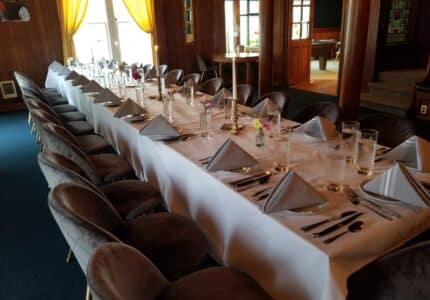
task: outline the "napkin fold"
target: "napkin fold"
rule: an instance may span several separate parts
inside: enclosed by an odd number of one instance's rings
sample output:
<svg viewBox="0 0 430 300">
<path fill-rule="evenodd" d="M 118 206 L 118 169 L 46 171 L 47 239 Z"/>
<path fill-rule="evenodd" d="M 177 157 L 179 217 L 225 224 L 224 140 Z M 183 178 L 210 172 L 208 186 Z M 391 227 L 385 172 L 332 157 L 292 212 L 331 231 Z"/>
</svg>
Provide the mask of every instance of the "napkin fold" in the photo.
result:
<svg viewBox="0 0 430 300">
<path fill-rule="evenodd" d="M 139 115 L 147 112 L 146 111 L 146 110 L 130 99 L 128 99 L 122 103 L 119 108 L 114 115 L 114 117 L 119 118 L 121 118 L 130 115 Z"/>
<path fill-rule="evenodd" d="M 73 80 L 72 82 L 72 86 L 81 86 L 85 85 L 89 83 L 89 81 L 85 76 L 81 75 L 78 78 Z"/>
<path fill-rule="evenodd" d="M 96 81 L 92 80 L 87 84 L 82 86 L 81 89 L 83 93 L 99 93 L 103 91 L 103 89 Z"/>
<path fill-rule="evenodd" d="M 110 90 L 105 88 L 94 98 L 94 103 L 102 103 L 109 102 L 120 103 L 120 98 Z"/>
<path fill-rule="evenodd" d="M 395 161 L 400 161 L 404 162 L 407 166 L 411 167 L 423 172 L 430 172 L 430 143 L 427 141 L 417 136 L 413 136 L 404 142 L 396 147 L 386 154 L 384 158 Z"/>
<path fill-rule="evenodd" d="M 159 115 L 147 124 L 140 130 L 140 134 L 147 136 L 153 140 L 158 141 L 170 140 L 179 138 L 180 135 L 174 127 L 161 115 Z"/>
<path fill-rule="evenodd" d="M 49 65 L 48 69 L 50 69 L 52 71 L 57 73 L 61 71 L 61 70 L 64 66 L 60 63 L 58 61 L 54 61 Z"/>
<path fill-rule="evenodd" d="M 336 126 L 332 122 L 325 118 L 320 116 L 318 116 L 313 118 L 299 127 L 294 131 L 299 132 L 303 132 L 308 135 L 312 137 L 320 139 L 326 141 L 330 139 L 335 137 L 337 133 L 336 130 Z"/>
<path fill-rule="evenodd" d="M 58 71 L 58 75 L 61 76 L 68 76 L 72 71 L 68 69 L 69 68 L 63 66 L 61 69 L 61 70 Z"/>
<path fill-rule="evenodd" d="M 269 98 L 266 98 L 252 108 L 251 113 L 250 111 L 250 116 L 257 118 L 258 117 L 259 118 L 268 117 L 268 116 L 277 112 L 281 110 L 279 107 L 274 101 Z"/>
<path fill-rule="evenodd" d="M 364 184 L 363 188 L 364 192 L 370 193 L 370 195 L 377 197 L 378 195 L 388 197 L 395 200 L 400 201 L 421 207 L 430 207 L 430 194 L 405 166 L 401 164 L 396 164 L 395 166 Z"/>
<path fill-rule="evenodd" d="M 323 196 L 301 177 L 292 171 L 284 175 L 284 176 L 268 197 L 264 205 L 264 212 L 268 213 L 286 210 L 293 210 L 321 205 L 327 202 L 326 201 Z"/>
<path fill-rule="evenodd" d="M 221 147 L 217 151 L 213 157 L 210 161 L 207 166 L 207 170 L 211 172 L 222 170 L 227 170 L 238 169 L 244 167 L 254 167 L 258 165 L 258 162 L 247 152 L 231 139 L 227 139 Z"/>
<path fill-rule="evenodd" d="M 72 71 L 65 77 L 66 82 L 67 81 L 71 80 L 75 80 L 79 79 L 80 75 L 81 74 L 76 73 L 78 72 Z"/>
<path fill-rule="evenodd" d="M 223 108 L 224 106 L 224 101 L 225 97 L 227 97 L 231 96 L 229 91 L 224 88 L 223 88 L 215 94 L 210 101 L 212 105 L 219 108 Z"/>
</svg>

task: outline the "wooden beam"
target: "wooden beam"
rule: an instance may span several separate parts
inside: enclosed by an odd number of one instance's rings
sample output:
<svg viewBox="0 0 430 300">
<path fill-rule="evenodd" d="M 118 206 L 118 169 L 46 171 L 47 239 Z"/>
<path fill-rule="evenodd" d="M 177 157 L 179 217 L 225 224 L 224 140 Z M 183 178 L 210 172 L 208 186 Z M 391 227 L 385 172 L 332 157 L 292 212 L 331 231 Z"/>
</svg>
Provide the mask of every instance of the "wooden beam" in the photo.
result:
<svg viewBox="0 0 430 300">
<path fill-rule="evenodd" d="M 260 45 L 259 68 L 259 95 L 272 91 L 272 77 L 273 55 L 273 0 L 260 0 Z"/>
<path fill-rule="evenodd" d="M 360 105 L 360 100 L 365 59 L 367 40 L 370 5 L 371 0 L 347 0 L 345 4 L 347 4 L 347 14 L 344 38 L 343 63 L 341 72 L 339 103 L 343 119 L 357 119 Z"/>
</svg>

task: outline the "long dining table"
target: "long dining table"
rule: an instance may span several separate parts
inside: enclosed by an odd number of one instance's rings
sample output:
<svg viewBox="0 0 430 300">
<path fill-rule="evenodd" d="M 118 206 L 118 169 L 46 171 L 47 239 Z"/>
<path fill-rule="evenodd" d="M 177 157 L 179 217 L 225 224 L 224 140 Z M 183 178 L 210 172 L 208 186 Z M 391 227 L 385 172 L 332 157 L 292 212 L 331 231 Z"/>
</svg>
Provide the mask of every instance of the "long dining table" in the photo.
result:
<svg viewBox="0 0 430 300">
<path fill-rule="evenodd" d="M 229 181 L 244 175 L 224 171 L 210 172 L 198 162 L 200 158 L 211 156 L 229 137 L 258 160 L 261 168 L 266 170 L 273 169 L 273 162 L 277 157 L 276 141 L 267 137 L 264 149 L 255 146 L 255 130 L 251 125 L 252 119 L 241 113 L 240 121 L 245 129 L 237 136 L 220 129 L 227 121 L 223 110 L 214 108 L 212 112 L 212 132 L 209 138 L 200 136 L 199 121 L 200 101 L 210 99 L 208 95 L 196 97 L 194 107 L 187 103 L 181 94 L 175 94 L 173 125 L 184 133 L 196 133 L 190 139 L 165 142 L 154 141 L 139 133 L 144 123 L 130 123 L 123 119 L 114 117 L 115 108 L 93 103 L 94 96 L 82 93 L 80 88 L 73 85 L 50 69 L 46 86 L 56 88 L 85 115 L 96 131 L 107 139 L 120 155 L 128 159 L 139 177 L 159 188 L 169 211 L 186 216 L 194 220 L 207 237 L 213 257 L 223 264 L 239 269 L 254 278 L 273 298 L 278 300 L 297 299 L 327 300 L 346 299 L 348 277 L 367 264 L 395 249 L 429 228 L 430 209 L 411 210 L 405 207 L 389 206 L 403 216 L 391 222 L 363 207 L 351 204 L 342 192 L 329 192 L 324 189 L 324 156 L 321 150 L 324 143 L 298 133 L 292 134 L 292 171 L 301 176 L 324 196 L 329 204 L 316 214 L 304 215 L 284 211 L 273 213 L 265 213 L 262 208 L 264 201 L 256 201 L 252 196 L 261 186 L 238 192 L 229 185 Z M 330 244 L 324 244 L 321 239 L 312 238 L 311 234 L 301 232 L 299 227 L 325 219 L 349 210 L 365 212 L 360 218 L 366 225 L 361 232 L 347 235 Z M 139 105 L 144 105 L 149 114 L 156 116 L 163 111 L 162 103 L 152 99 L 157 93 L 156 85 L 148 82 L 145 86 L 145 100 Z M 355 166 L 348 163 L 344 182 L 356 189 L 368 177 L 358 174 Z M 376 164 L 376 172 L 380 173 L 392 166 L 392 162 L 384 160 Z M 273 174 L 264 186 L 272 186 L 281 180 L 283 173 Z M 134 88 L 127 88 L 127 97 L 136 99 Z M 296 124 L 288 120 L 282 120 L 282 127 Z M 240 111 L 246 112 L 246 108 L 241 106 Z"/>
</svg>

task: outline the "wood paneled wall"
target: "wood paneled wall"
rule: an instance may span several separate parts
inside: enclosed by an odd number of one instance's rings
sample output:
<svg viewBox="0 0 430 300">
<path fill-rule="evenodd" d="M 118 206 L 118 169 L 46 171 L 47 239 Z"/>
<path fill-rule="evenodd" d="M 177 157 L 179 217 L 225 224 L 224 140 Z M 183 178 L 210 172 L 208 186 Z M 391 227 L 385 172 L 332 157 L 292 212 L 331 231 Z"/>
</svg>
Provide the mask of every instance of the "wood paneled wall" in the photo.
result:
<svg viewBox="0 0 430 300">
<path fill-rule="evenodd" d="M 326 27 L 324 28 L 314 28 L 312 34 L 312 38 L 315 39 L 335 39 L 339 41 L 340 41 L 341 33 L 341 28 L 335 27 Z"/>
<path fill-rule="evenodd" d="M 169 69 L 179 68 L 184 69 L 185 74 L 198 71 L 197 65 L 196 56 L 200 55 L 210 61 L 212 54 L 225 52 L 225 30 L 224 7 L 224 0 L 193 0 L 194 27 L 195 37 L 195 41 L 191 43 L 185 43 L 184 14 L 184 5 L 183 0 L 156 0 L 155 3 L 156 16 L 158 25 L 157 30 L 158 43 L 160 47 L 159 53 L 160 57 L 160 63 L 165 63 L 169 65 Z"/>
<path fill-rule="evenodd" d="M 56 0 L 28 0 L 27 6 L 31 14 L 31 18 L 30 22 L 0 22 L 0 35 L 1 39 L 0 46 L 0 81 L 9 80 L 13 80 L 13 72 L 17 70 L 26 74 L 32 78 L 39 84 L 43 85 L 45 78 L 48 65 L 55 59 L 62 60 L 61 37 L 56 4 Z"/>
</svg>

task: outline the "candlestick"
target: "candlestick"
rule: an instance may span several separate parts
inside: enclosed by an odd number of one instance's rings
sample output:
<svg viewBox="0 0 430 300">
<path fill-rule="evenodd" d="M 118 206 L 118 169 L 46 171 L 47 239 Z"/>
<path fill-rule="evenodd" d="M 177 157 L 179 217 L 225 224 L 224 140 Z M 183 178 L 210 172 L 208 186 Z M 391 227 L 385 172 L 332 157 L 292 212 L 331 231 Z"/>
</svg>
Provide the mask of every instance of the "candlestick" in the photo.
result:
<svg viewBox="0 0 430 300">
<path fill-rule="evenodd" d="M 237 57 L 233 56 L 232 61 L 232 87 L 233 99 L 237 99 L 237 86 L 236 69 L 236 58 Z"/>
<path fill-rule="evenodd" d="M 154 53 L 155 57 L 154 57 L 156 72 L 156 76 L 159 77 L 160 75 L 159 65 L 158 50 L 158 45 L 155 45 L 154 48 Z"/>
</svg>

